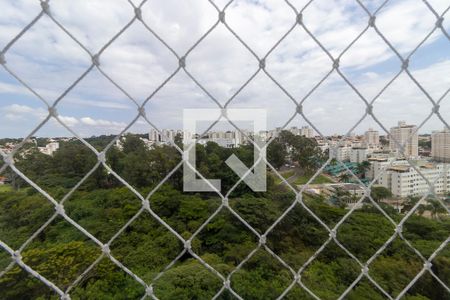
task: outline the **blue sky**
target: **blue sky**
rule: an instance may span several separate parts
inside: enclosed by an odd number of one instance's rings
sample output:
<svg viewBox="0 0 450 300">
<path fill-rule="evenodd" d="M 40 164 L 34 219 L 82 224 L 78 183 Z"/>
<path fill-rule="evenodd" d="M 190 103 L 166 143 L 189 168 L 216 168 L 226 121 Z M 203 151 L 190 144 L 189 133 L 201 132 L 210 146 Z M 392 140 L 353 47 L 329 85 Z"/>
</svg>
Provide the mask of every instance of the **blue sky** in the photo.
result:
<svg viewBox="0 0 450 300">
<path fill-rule="evenodd" d="M 91 65 L 90 57 L 45 15 L 6 52 L 7 66 L 51 104 L 68 86 Z M 136 21 L 128 30 L 110 45 L 100 57 L 101 69 L 141 104 L 178 66 L 178 60 L 143 25 Z M 94 68 L 58 105 L 58 112 L 65 123 L 82 136 L 118 133 L 137 115 L 136 105 Z M 187 57 L 187 69 L 220 103 L 225 103 L 258 68 L 258 60 L 220 23 Z M 299 102 L 331 68 L 332 64 L 326 55 L 301 27 L 297 26 L 268 56 L 265 69 Z M 74 1 L 63 0 L 50 2 L 52 15 L 94 54 L 133 17 L 133 7 L 126 1 Z M 217 21 L 217 12 L 208 1 L 168 1 L 148 1 L 142 8 L 143 19 L 181 56 Z M 226 19 L 231 28 L 262 58 L 295 22 L 295 14 L 284 1 L 238 1 L 226 8 Z M 373 29 L 369 29 L 341 58 L 341 70 L 366 98 L 371 100 L 400 69 L 400 61 Z M 304 10 L 304 24 L 335 57 L 367 26 L 368 16 L 354 0 L 316 0 Z M 346 134 L 366 110 L 362 101 L 334 71 L 330 76 L 304 103 L 304 112 L 323 134 Z M 393 0 L 377 14 L 376 25 L 403 56 L 408 55 L 434 27 L 436 18 L 420 0 Z M 47 115 L 46 105 L 0 67 L 0 137 L 24 137 Z M 214 108 L 218 106 L 181 70 L 146 105 L 147 116 L 159 128 L 181 128 L 183 108 Z M 410 71 L 435 101 L 443 96 L 450 86 L 450 41 L 437 29 L 410 58 Z M 374 112 L 388 129 L 400 120 L 419 125 L 431 110 L 430 102 L 407 75 L 402 74 L 374 104 Z M 261 71 L 230 103 L 230 108 L 267 108 L 269 128 L 283 125 L 294 112 L 295 104 Z M 40 11 L 39 1 L 22 0 L 16 1 L 0 0 L 0 49 L 7 45 Z M 71 136 L 53 120 L 36 133 L 41 136 Z M 442 129 L 444 124 L 434 117 L 424 125 L 422 132 Z M 450 122 L 450 93 L 441 101 L 441 114 Z M 354 131 L 360 133 L 371 127 L 380 128 L 368 117 Z M 151 127 L 139 119 L 130 132 L 147 132 Z M 430 1 L 439 15 L 447 9 L 448 1 Z M 307 123 L 298 115 L 288 126 L 301 126 Z M 450 13 L 444 14 L 444 28 L 450 33 Z M 364 1 L 373 12 L 382 1 Z M 306 1 L 291 1 L 300 9 Z M 220 8 L 225 3 L 218 0 L 217 4 Z"/>
</svg>

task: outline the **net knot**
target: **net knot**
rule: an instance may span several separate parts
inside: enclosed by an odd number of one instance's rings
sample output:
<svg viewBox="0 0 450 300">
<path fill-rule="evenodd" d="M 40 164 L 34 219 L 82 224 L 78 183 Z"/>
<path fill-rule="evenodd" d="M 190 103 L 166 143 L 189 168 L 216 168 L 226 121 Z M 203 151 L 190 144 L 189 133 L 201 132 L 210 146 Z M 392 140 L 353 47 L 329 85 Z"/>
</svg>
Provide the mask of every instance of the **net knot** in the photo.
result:
<svg viewBox="0 0 450 300">
<path fill-rule="evenodd" d="M 226 197 L 225 196 L 222 200 L 222 204 L 226 207 L 230 206 L 229 205 L 229 199 Z"/>
<path fill-rule="evenodd" d="M 12 255 L 12 259 L 17 262 L 20 262 L 22 260 L 22 256 L 20 252 L 21 251 L 16 250 L 18 251 L 14 251 Z"/>
<path fill-rule="evenodd" d="M 366 112 L 368 115 L 372 115 L 373 113 L 373 106 L 372 104 L 368 104 L 366 108 Z"/>
<path fill-rule="evenodd" d="M 135 15 L 138 20 L 142 20 L 142 11 L 140 7 L 136 7 L 134 10 Z"/>
<path fill-rule="evenodd" d="M 144 200 L 142 203 L 143 208 L 147 210 L 150 210 L 150 204 L 149 200 Z"/>
<path fill-rule="evenodd" d="M 9 165 L 13 165 L 14 163 L 14 158 L 10 155 L 5 155 L 3 159 L 5 164 Z"/>
<path fill-rule="evenodd" d="M 266 65 L 265 59 L 264 58 L 260 60 L 259 63 L 259 67 L 262 69 L 264 69 Z"/>
<path fill-rule="evenodd" d="M 56 212 L 60 215 L 64 215 L 65 214 L 65 210 L 63 205 L 61 204 L 57 204 L 55 207 Z"/>
<path fill-rule="evenodd" d="M 98 67 L 100 64 L 99 56 L 100 55 L 96 54 L 92 56 L 92 63 L 96 66 Z"/>
<path fill-rule="evenodd" d="M 336 230 L 334 229 L 332 229 L 329 234 L 329 236 L 330 238 L 335 239 L 336 237 Z"/>
<path fill-rule="evenodd" d="M 265 235 L 261 235 L 259 240 L 259 244 L 261 245 L 265 245 L 266 243 L 266 236 Z"/>
<path fill-rule="evenodd" d="M 101 153 L 100 151 L 97 155 L 97 158 L 100 163 L 105 163 L 106 159 L 106 156 L 104 151 L 103 151 Z"/>
<path fill-rule="evenodd" d="M 219 14 L 219 21 L 223 23 L 225 23 L 225 13 L 224 11 L 220 11 Z"/>
<path fill-rule="evenodd" d="M 186 240 L 184 244 L 185 249 L 189 251 L 189 249 L 190 251 L 192 247 L 191 240 Z"/>
<path fill-rule="evenodd" d="M 139 114 L 143 117 L 147 116 L 146 115 L 145 107 L 142 106 L 138 108 L 138 110 Z"/>
<path fill-rule="evenodd" d="M 301 25 L 303 24 L 303 15 L 304 14 L 301 13 L 297 14 L 296 18 L 296 22 Z"/>
<path fill-rule="evenodd" d="M 405 59 L 407 60 L 403 60 L 402 65 L 402 69 L 405 70 L 409 67 L 409 59 Z"/>
<path fill-rule="evenodd" d="M 65 294 L 61 295 L 61 300 L 71 300 L 70 295 L 68 294 Z"/>
<path fill-rule="evenodd" d="M 442 28 L 443 23 L 444 19 L 442 16 L 438 18 L 435 24 L 437 26 L 435 27 Z"/>
<path fill-rule="evenodd" d="M 338 69 L 339 68 L 339 64 L 340 64 L 339 58 L 336 58 L 333 62 L 333 67 L 334 69 Z"/>
<path fill-rule="evenodd" d="M 148 286 L 145 291 L 147 292 L 145 293 L 149 296 L 152 296 L 153 294 L 153 288 L 152 286 Z"/>
<path fill-rule="evenodd" d="M 56 107 L 49 107 L 48 109 L 50 116 L 57 117 L 58 115 L 58 113 Z"/>
<path fill-rule="evenodd" d="M 184 56 L 180 58 L 179 61 L 179 67 L 181 68 L 185 68 L 186 66 L 186 60 L 185 56 Z"/>
<path fill-rule="evenodd" d="M 433 265 L 430 261 L 426 261 L 424 264 L 424 268 L 428 270 L 432 270 L 431 269 Z"/>
<path fill-rule="evenodd" d="M 302 104 L 298 104 L 296 108 L 296 112 L 299 114 L 302 114 L 303 112 L 303 108 Z"/>
<path fill-rule="evenodd" d="M 0 65 L 2 65 L 6 64 L 6 60 L 5 55 L 4 53 L 0 53 Z"/>
<path fill-rule="evenodd" d="M 369 19 L 368 23 L 370 27 L 374 27 L 375 26 L 376 16 L 371 16 Z"/>
<path fill-rule="evenodd" d="M 226 289 L 230 289 L 231 284 L 229 279 L 228 279 L 224 281 L 223 284 Z"/>
<path fill-rule="evenodd" d="M 435 187 L 434 186 L 430 186 L 429 189 L 429 194 L 432 196 L 436 194 Z"/>
<path fill-rule="evenodd" d="M 111 251 L 110 248 L 108 244 L 104 244 L 102 247 L 102 251 L 105 255 L 110 256 Z"/>
<path fill-rule="evenodd" d="M 365 275 L 368 275 L 369 269 L 367 265 L 364 265 L 362 269 L 361 268 L 361 272 Z"/>
<path fill-rule="evenodd" d="M 43 11 L 47 14 L 50 14 L 50 9 L 49 5 L 48 0 L 46 1 L 41 1 L 41 7 Z"/>
<path fill-rule="evenodd" d="M 221 111 L 221 116 L 226 119 L 227 119 L 227 109 L 226 108 L 222 108 Z"/>
<path fill-rule="evenodd" d="M 436 114 L 440 113 L 439 112 L 440 106 L 439 104 L 435 104 L 433 108 L 432 107 L 432 112 Z"/>
<path fill-rule="evenodd" d="M 395 231 L 397 234 L 401 234 L 403 230 L 402 224 L 398 224 L 400 225 L 397 225 Z"/>
</svg>

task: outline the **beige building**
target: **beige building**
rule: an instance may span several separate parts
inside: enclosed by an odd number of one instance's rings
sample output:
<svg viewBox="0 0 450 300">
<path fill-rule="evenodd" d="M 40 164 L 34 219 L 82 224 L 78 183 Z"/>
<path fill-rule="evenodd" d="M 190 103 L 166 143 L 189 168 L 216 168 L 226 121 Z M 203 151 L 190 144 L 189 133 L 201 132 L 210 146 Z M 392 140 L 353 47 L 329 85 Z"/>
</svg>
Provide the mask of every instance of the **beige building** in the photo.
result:
<svg viewBox="0 0 450 300">
<path fill-rule="evenodd" d="M 52 141 L 49 143 L 44 147 L 38 147 L 38 150 L 42 153 L 48 155 L 53 156 L 54 152 L 56 152 L 59 148 L 59 142 L 53 141 Z"/>
<path fill-rule="evenodd" d="M 294 126 L 287 130 L 293 133 L 291 134 L 303 136 L 309 138 L 313 138 L 314 136 L 314 130 L 308 126 L 303 126 L 300 128 Z"/>
<path fill-rule="evenodd" d="M 424 177 L 431 183 L 434 183 L 434 192 L 438 195 L 444 195 L 450 192 L 450 165 L 443 163 L 433 163 L 426 161 L 413 161 L 414 168 L 405 160 L 395 160 L 393 157 L 388 159 L 368 159 L 371 163 L 371 167 L 366 175 L 371 180 L 376 179 L 374 184 L 383 186 L 390 190 L 394 197 L 399 197 L 404 198 L 410 196 L 422 196 L 428 193 L 430 188 Z M 422 175 L 415 170 L 418 169 Z"/>
<path fill-rule="evenodd" d="M 390 128 L 390 134 L 389 147 L 391 151 L 396 152 L 398 157 L 414 158 L 418 157 L 418 139 L 417 126 L 413 125 L 408 125 L 403 121 L 399 121 L 398 126 Z M 401 149 L 395 141 L 401 144 L 404 148 L 404 152 L 402 153 Z"/>
<path fill-rule="evenodd" d="M 341 145 L 339 146 L 334 146 L 330 147 L 330 156 L 335 159 L 339 161 L 349 161 L 350 159 L 352 148 L 353 147 Z"/>
<path fill-rule="evenodd" d="M 445 162 L 450 162 L 450 130 L 446 128 L 442 131 L 438 132 L 433 132 L 431 138 L 431 151 L 432 151 L 431 155 L 434 160 Z"/>
<path fill-rule="evenodd" d="M 308 138 L 312 138 L 314 137 L 314 133 L 313 129 L 307 126 L 302 126 L 300 129 L 300 135 L 301 135 Z"/>
<path fill-rule="evenodd" d="M 364 147 L 353 147 L 350 152 L 350 162 L 357 163 L 362 163 L 363 161 L 367 161 L 368 157 L 368 156 L 370 153 L 369 149 Z"/>
<path fill-rule="evenodd" d="M 379 145 L 380 141 L 379 136 L 379 132 L 371 128 L 365 132 L 364 137 L 364 143 L 369 147 L 375 147 Z"/>
</svg>

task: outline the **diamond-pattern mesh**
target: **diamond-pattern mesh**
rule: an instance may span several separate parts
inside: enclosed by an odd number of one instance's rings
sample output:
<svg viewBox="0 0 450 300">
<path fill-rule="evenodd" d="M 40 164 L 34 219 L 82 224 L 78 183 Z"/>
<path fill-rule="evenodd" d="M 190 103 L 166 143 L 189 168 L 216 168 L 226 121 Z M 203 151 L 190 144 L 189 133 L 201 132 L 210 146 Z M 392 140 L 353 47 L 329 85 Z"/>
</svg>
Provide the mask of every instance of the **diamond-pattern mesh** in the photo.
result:
<svg viewBox="0 0 450 300">
<path fill-rule="evenodd" d="M 52 289 L 64 299 L 70 299 L 70 292 L 105 256 L 145 288 L 145 297 L 157 299 L 152 285 L 187 252 L 220 279 L 224 284 L 213 298 L 218 298 L 225 289 L 239 299 L 243 298 L 233 289 L 230 278 L 261 249 L 265 250 L 291 272 L 294 279 L 279 297 L 280 299 L 287 295 L 296 285 L 300 286 L 314 298 L 321 299 L 302 282 L 302 273 L 332 241 L 352 258 L 361 268 L 360 273 L 354 281 L 342 294 L 338 299 L 343 299 L 365 277 L 388 299 L 394 298 L 380 286 L 369 273 L 370 264 L 397 238 L 403 240 L 409 248 L 417 254 L 423 262 L 423 268 L 397 296 L 396 299 L 402 298 L 415 283 L 428 271 L 450 294 L 450 288 L 432 270 L 432 261 L 449 242 L 449 236 L 428 258 L 421 254 L 402 234 L 403 225 L 419 206 L 420 201 L 397 223 L 371 198 L 371 188 L 382 172 L 367 186 L 344 164 L 338 161 L 360 185 L 365 187 L 365 195 L 358 200 L 360 204 L 366 197 L 392 223 L 395 229 L 390 238 L 366 261 L 362 261 L 350 252 L 337 238 L 338 229 L 356 209 L 356 205 L 345 214 L 343 218 L 331 228 L 305 204 L 302 196 L 305 189 L 324 169 L 331 161 L 331 157 L 299 191 L 289 184 L 266 159 L 265 163 L 296 196 L 295 200 L 263 234 L 259 233 L 229 205 L 228 198 L 233 191 L 253 169 L 259 161 L 224 195 L 220 191 L 214 190 L 223 202 L 196 231 L 189 239 L 185 239 L 151 209 L 149 200 L 165 181 L 182 166 L 183 160 L 145 197 L 131 186 L 106 163 L 105 154 L 124 133 L 141 117 L 152 127 L 159 130 L 147 116 L 144 107 L 148 101 L 178 73 L 183 71 L 220 109 L 226 109 L 236 96 L 260 73 L 265 74 L 296 106 L 289 119 L 282 127 L 283 129 L 299 114 L 325 140 L 327 139 L 308 118 L 303 111 L 303 104 L 327 79 L 333 73 L 338 74 L 365 105 L 366 111 L 343 138 L 347 136 L 367 117 L 372 118 L 389 136 L 389 132 L 373 112 L 373 105 L 389 86 L 403 73 L 407 75 L 429 100 L 431 109 L 426 119 L 418 126 L 417 131 L 435 114 L 449 130 L 449 125 L 440 112 L 440 103 L 448 93 L 450 88 L 438 99 L 434 99 L 414 77 L 408 68 L 409 59 L 427 40 L 434 32 L 439 31 L 450 41 L 449 33 L 443 27 L 444 17 L 450 6 L 439 15 L 427 0 L 421 1 L 436 18 L 435 26 L 407 56 L 402 56 L 376 25 L 377 14 L 390 0 L 384 1 L 373 13 L 359 0 L 354 1 L 367 13 L 367 25 L 338 56 L 333 56 L 330 52 L 303 22 L 303 16 L 308 13 L 308 7 L 314 0 L 309 1 L 300 11 L 288 0 L 284 3 L 292 9 L 292 25 L 264 56 L 260 57 L 236 32 L 226 18 L 227 9 L 233 1 L 231 0 L 221 10 L 212 0 L 208 0 L 217 13 L 216 22 L 183 54 L 178 53 L 142 19 L 142 7 L 148 1 L 144 0 L 138 5 L 129 0 L 130 10 L 134 10 L 134 16 L 97 53 L 93 53 L 81 42 L 52 14 L 50 0 L 40 0 L 41 11 L 30 23 L 0 51 L 0 63 L 6 71 L 46 105 L 48 109 L 48 116 L 16 146 L 10 154 L 1 153 L 5 163 L 1 169 L 0 173 L 9 167 L 18 175 L 53 204 L 55 212 L 20 248 L 13 249 L 0 239 L 0 246 L 12 256 L 12 263 L 0 273 L 0 277 L 17 265 Z M 52 104 L 11 69 L 7 64 L 8 50 L 42 18 L 48 18 L 55 24 L 82 49 L 91 60 L 90 65 Z M 97 163 L 71 191 L 58 202 L 17 168 L 14 163 L 14 157 L 26 142 L 32 136 L 51 119 L 55 120 L 69 131 L 94 153 L 98 159 Z M 136 105 L 136 115 L 133 120 L 103 151 L 99 152 L 76 132 L 66 125 L 58 115 L 58 105 L 73 88 L 94 69 L 97 70 L 132 102 Z M 135 22 L 142 24 L 179 62 L 178 66 L 141 104 L 103 70 L 101 63 L 102 53 Z M 98 167 L 105 168 L 142 201 L 142 207 L 106 244 L 102 242 L 66 214 L 64 207 L 65 202 Z M 65 291 L 34 270 L 22 260 L 21 253 L 58 215 L 63 218 L 101 248 L 102 253 Z M 187 59 L 192 51 L 219 26 L 224 26 L 250 53 L 255 59 L 257 69 L 223 105 L 196 78 L 190 71 Z M 180 254 L 148 283 L 142 279 L 113 256 L 110 250 L 110 244 L 135 220 L 144 212 L 148 212 L 185 245 Z M 266 70 L 266 59 L 296 27 L 303 29 L 330 59 L 330 69 L 302 99 L 296 99 Z M 221 210 L 227 210 L 248 228 L 259 240 L 258 246 L 250 252 L 228 276 L 224 276 L 201 258 L 191 247 L 191 242 Z M 374 31 L 395 54 L 399 61 L 400 68 L 394 77 L 371 99 L 365 98 L 340 69 L 340 59 L 369 30 Z M 266 237 L 297 204 L 303 207 L 329 234 L 328 239 L 298 270 L 294 269 L 266 245 Z M 434 195 L 433 182 L 429 182 L 412 162 L 408 160 L 409 164 L 422 176 L 429 186 L 429 195 Z M 198 176 L 214 188 L 193 166 L 188 165 Z M 183 155 L 183 151 L 171 140 L 172 145 Z M 235 128 L 245 134 L 236 124 L 228 120 Z M 448 214 L 450 209 L 439 199 Z M 264 147 L 268 146 L 276 137 L 272 137 Z M 220 120 L 216 120 L 205 132 L 214 126 Z M 404 146 L 395 141 L 402 150 Z"/>
</svg>

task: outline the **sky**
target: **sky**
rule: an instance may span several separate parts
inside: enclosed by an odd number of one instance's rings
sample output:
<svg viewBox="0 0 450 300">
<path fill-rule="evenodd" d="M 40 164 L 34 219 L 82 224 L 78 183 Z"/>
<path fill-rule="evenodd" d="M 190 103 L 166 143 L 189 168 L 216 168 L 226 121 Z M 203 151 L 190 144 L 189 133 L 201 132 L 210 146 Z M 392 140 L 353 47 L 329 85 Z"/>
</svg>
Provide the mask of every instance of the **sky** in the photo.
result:
<svg viewBox="0 0 450 300">
<path fill-rule="evenodd" d="M 270 52 L 266 59 L 266 71 L 298 102 L 308 96 L 303 103 L 303 113 L 323 135 L 346 134 L 364 114 L 366 104 L 334 70 L 312 94 L 311 90 L 332 68 L 332 61 L 302 27 L 296 26 L 281 42 L 277 43 L 295 23 L 296 15 L 285 1 L 236 0 L 225 9 L 226 24 L 261 58 Z M 218 20 L 218 12 L 212 4 L 205 0 L 185 1 L 184 0 L 149 1 L 142 6 L 142 16 L 147 25 L 181 57 L 196 44 L 186 57 L 186 70 L 219 102 L 224 104 L 233 96 L 228 108 L 266 108 L 268 129 L 283 126 L 295 112 L 294 102 L 261 69 L 246 87 L 241 88 L 259 68 L 259 62 L 249 50 L 221 23 L 200 42 L 195 44 Z M 158 91 L 153 93 L 178 67 L 178 60 L 140 21 L 136 21 L 100 54 L 100 69 L 140 104 L 152 94 L 145 107 L 148 119 L 159 128 L 182 129 L 183 108 L 218 108 L 209 96 L 181 69 Z M 44 16 L 8 49 L 5 55 L 7 67 L 51 104 L 92 64 L 89 55 L 48 17 Z M 119 133 L 137 116 L 137 106 L 95 68 L 56 105 L 62 121 L 82 137 Z M 92 53 L 96 53 L 134 17 L 133 7 L 125 0 L 85 0 L 79 1 L 59 0 L 50 2 L 51 15 Z M 340 70 L 367 100 L 371 101 L 400 70 L 402 63 L 372 27 L 340 57 Z M 303 11 L 303 20 L 306 27 L 335 58 L 368 26 L 368 16 L 355 0 L 315 0 Z M 404 58 L 434 29 L 436 18 L 421 0 L 392 0 L 377 13 L 376 26 Z M 409 69 L 412 75 L 435 101 L 440 100 L 440 113 L 450 123 L 450 75 L 450 40 L 437 29 L 410 57 Z M 0 66 L 0 137 L 25 137 L 48 115 L 47 106 Z M 373 111 L 386 128 L 394 127 L 400 119 L 419 126 L 432 110 L 431 102 L 404 71 L 375 101 Z M 0 49 L 4 48 L 41 10 L 38 0 L 0 0 Z M 35 135 L 40 136 L 72 136 L 69 132 L 54 120 L 44 125 Z M 359 134 L 370 128 L 382 130 L 368 115 L 352 132 Z M 444 124 L 434 116 L 419 131 L 425 133 L 444 128 Z M 428 0 L 439 15 L 445 12 L 450 4 L 447 0 Z M 151 126 L 139 118 L 128 132 L 148 132 Z M 308 123 L 298 114 L 287 126 L 304 126 Z M 362 1 L 372 13 L 383 1 Z M 443 27 L 450 33 L 450 12 L 444 15 Z M 299 11 L 307 1 L 290 1 Z M 221 10 L 226 1 L 213 1 Z M 219 125 L 212 130 L 223 128 Z"/>
</svg>

